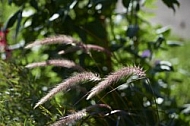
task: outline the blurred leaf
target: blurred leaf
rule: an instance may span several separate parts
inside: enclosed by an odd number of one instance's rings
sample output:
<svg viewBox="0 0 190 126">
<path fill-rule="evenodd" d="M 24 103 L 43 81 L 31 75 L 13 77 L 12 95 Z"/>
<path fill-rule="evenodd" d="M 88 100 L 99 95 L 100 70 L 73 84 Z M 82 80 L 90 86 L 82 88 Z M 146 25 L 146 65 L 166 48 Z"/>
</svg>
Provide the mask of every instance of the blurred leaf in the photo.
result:
<svg viewBox="0 0 190 126">
<path fill-rule="evenodd" d="M 180 2 L 179 4 L 178 0 L 162 0 L 168 7 L 173 9 L 174 13 L 175 11 L 175 6 L 176 4 L 179 8 Z"/>
<path fill-rule="evenodd" d="M 8 4 L 11 5 L 13 1 L 14 0 L 8 0 Z"/>
<path fill-rule="evenodd" d="M 164 35 L 170 32 L 170 28 L 166 26 L 167 27 L 162 27 L 156 30 L 156 33 L 159 34 L 164 34 Z"/>
<path fill-rule="evenodd" d="M 160 48 L 162 44 L 165 39 L 165 38 L 162 37 L 164 36 L 159 36 L 156 41 L 155 43 L 154 41 L 154 49 L 156 49 Z"/>
<path fill-rule="evenodd" d="M 16 28 L 15 37 L 16 38 L 19 32 L 20 26 L 22 19 L 22 12 L 21 10 L 17 17 L 17 24 Z"/>
<path fill-rule="evenodd" d="M 137 25 L 130 25 L 127 30 L 126 33 L 129 38 L 132 38 L 137 35 L 137 34 L 139 30 L 139 26 Z"/>
<path fill-rule="evenodd" d="M 140 10 L 140 6 L 139 2 L 137 2 L 136 9 L 134 9 L 138 12 Z"/>
<path fill-rule="evenodd" d="M 37 10 L 39 10 L 38 3 L 36 0 L 30 0 L 30 5 L 36 9 Z"/>
<path fill-rule="evenodd" d="M 129 4 L 133 1 L 131 0 L 122 0 L 123 5 L 127 8 L 129 7 Z"/>
<path fill-rule="evenodd" d="M 21 6 L 27 2 L 29 1 L 27 0 L 13 0 L 13 3 L 18 6 Z"/>
<path fill-rule="evenodd" d="M 156 72 L 170 71 L 173 71 L 174 70 L 172 64 L 170 62 L 166 61 L 159 61 L 156 65 L 154 69 Z"/>
<path fill-rule="evenodd" d="M 20 83 L 18 82 L 19 80 L 19 78 L 13 78 L 15 79 L 10 79 L 10 82 L 16 84 Z"/>
<path fill-rule="evenodd" d="M 183 43 L 178 41 L 174 41 L 169 40 L 167 41 L 167 45 L 168 45 L 172 47 L 176 47 L 184 45 L 183 44 Z"/>
<path fill-rule="evenodd" d="M 182 106 L 184 107 L 183 108 L 182 113 L 186 114 L 190 114 L 190 104 L 186 104 Z"/>
<path fill-rule="evenodd" d="M 19 10 L 13 14 L 8 20 L 6 23 L 5 27 L 4 28 L 4 29 L 8 29 L 8 28 L 12 27 L 17 20 L 20 14 L 22 14 L 22 12 L 23 11 Z"/>
<path fill-rule="evenodd" d="M 123 47 L 121 44 L 112 44 L 110 48 L 112 52 L 116 51 Z"/>
</svg>

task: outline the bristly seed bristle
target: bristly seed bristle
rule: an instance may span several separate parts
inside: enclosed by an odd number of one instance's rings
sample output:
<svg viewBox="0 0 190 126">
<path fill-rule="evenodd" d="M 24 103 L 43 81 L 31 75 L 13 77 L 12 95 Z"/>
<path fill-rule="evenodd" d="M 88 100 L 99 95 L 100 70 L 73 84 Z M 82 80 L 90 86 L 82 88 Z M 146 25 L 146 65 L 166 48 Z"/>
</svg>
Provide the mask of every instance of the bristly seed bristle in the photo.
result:
<svg viewBox="0 0 190 126">
<path fill-rule="evenodd" d="M 110 74 L 102 81 L 90 91 L 90 93 L 87 98 L 87 100 L 88 100 L 100 92 L 108 87 L 112 84 L 117 82 L 121 79 L 119 78 L 122 78 L 126 76 L 136 75 L 140 77 L 145 77 L 146 75 L 144 71 L 143 72 L 142 68 L 134 66 L 130 67 L 125 67 L 117 71 Z"/>
</svg>

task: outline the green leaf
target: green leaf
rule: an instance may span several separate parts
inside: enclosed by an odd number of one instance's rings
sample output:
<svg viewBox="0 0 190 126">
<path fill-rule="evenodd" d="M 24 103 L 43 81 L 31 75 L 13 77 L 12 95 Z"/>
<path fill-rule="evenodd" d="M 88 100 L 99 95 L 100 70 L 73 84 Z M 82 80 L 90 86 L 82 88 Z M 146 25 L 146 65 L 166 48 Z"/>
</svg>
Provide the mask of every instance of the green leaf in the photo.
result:
<svg viewBox="0 0 190 126">
<path fill-rule="evenodd" d="M 165 34 L 169 32 L 170 32 L 171 29 L 170 28 L 166 26 L 167 27 L 162 27 L 156 30 L 156 33 L 159 34 Z"/>
<path fill-rule="evenodd" d="M 20 26 L 22 19 L 22 12 L 21 10 L 18 14 L 17 19 L 17 24 L 16 28 L 15 37 L 16 38 L 18 33 L 19 33 Z"/>
<path fill-rule="evenodd" d="M 37 10 L 39 10 L 38 2 L 35 0 L 30 0 L 30 5 L 33 7 Z"/>
<path fill-rule="evenodd" d="M 122 2 L 124 6 L 124 7 L 128 8 L 131 1 L 132 0 L 122 0 Z"/>
<path fill-rule="evenodd" d="M 163 36 L 159 36 L 155 42 L 154 43 L 154 48 L 156 49 L 160 48 L 162 44 L 165 39 Z"/>
<path fill-rule="evenodd" d="M 126 33 L 129 38 L 132 38 L 137 35 L 137 34 L 139 30 L 139 26 L 137 25 L 130 25 L 127 30 Z"/>
<path fill-rule="evenodd" d="M 23 12 L 19 9 L 19 10 L 12 15 L 8 20 L 6 23 L 5 27 L 4 28 L 4 29 L 8 29 L 8 28 L 12 27 L 18 18 L 19 14 Z"/>
<path fill-rule="evenodd" d="M 184 45 L 183 44 L 183 43 L 178 41 L 174 41 L 169 40 L 167 41 L 167 45 L 169 45 L 171 47 L 176 47 Z"/>
<path fill-rule="evenodd" d="M 159 72 L 170 71 L 174 71 L 172 64 L 168 61 L 159 61 L 161 62 L 157 63 L 154 69 L 155 69 L 155 71 Z"/>
<path fill-rule="evenodd" d="M 19 82 L 19 77 L 15 78 L 13 78 L 9 79 L 10 82 L 14 84 L 18 84 L 19 83 L 18 80 Z"/>
<path fill-rule="evenodd" d="M 8 4 L 11 5 L 13 1 L 14 0 L 8 0 Z"/>
<path fill-rule="evenodd" d="M 175 6 L 173 5 L 177 5 L 179 8 L 180 2 L 179 4 L 178 0 L 162 0 L 168 7 L 173 9 L 174 13 L 175 11 Z"/>
</svg>

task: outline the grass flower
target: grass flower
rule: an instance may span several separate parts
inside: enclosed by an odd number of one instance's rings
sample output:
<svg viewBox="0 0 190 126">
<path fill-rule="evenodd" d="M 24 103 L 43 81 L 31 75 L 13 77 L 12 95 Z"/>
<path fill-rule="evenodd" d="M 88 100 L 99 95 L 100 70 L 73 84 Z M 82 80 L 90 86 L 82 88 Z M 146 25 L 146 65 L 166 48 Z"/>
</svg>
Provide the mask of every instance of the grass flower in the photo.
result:
<svg viewBox="0 0 190 126">
<path fill-rule="evenodd" d="M 51 90 L 50 89 L 49 93 L 39 100 L 39 102 L 35 105 L 34 109 L 35 108 L 47 101 L 49 99 L 56 94 L 61 91 L 64 91 L 72 87 L 81 82 L 86 81 L 97 81 L 101 79 L 94 74 L 90 72 L 84 72 L 82 73 L 77 74 L 73 76 L 72 76 L 61 83 L 59 84 Z"/>
<path fill-rule="evenodd" d="M 65 125 L 72 124 L 78 120 L 82 119 L 82 118 L 87 116 L 89 114 L 90 116 L 90 111 L 94 109 L 94 107 L 96 111 L 98 109 L 96 108 L 102 107 L 106 108 L 110 110 L 111 110 L 111 107 L 109 105 L 105 104 L 95 104 L 97 105 L 93 105 L 79 111 L 75 113 L 71 114 L 67 116 L 62 117 L 60 120 L 52 124 L 51 126 L 61 126 Z M 94 111 L 93 112 L 94 114 Z"/>
<path fill-rule="evenodd" d="M 45 61 L 32 63 L 25 66 L 25 67 L 29 68 L 33 68 L 38 67 L 45 66 L 49 65 L 62 67 L 69 68 L 73 68 L 79 71 L 85 71 L 81 66 L 76 64 L 72 61 L 64 59 L 52 59 L 54 60 L 49 60 Z"/>
<path fill-rule="evenodd" d="M 70 36 L 62 35 L 58 35 L 60 36 L 56 36 L 48 37 L 42 40 L 38 40 L 33 42 L 33 43 L 28 44 L 25 48 L 28 49 L 38 45 L 43 45 L 58 44 L 72 44 L 77 43 L 77 41 L 71 37 Z"/>
<path fill-rule="evenodd" d="M 137 66 L 133 66 L 131 67 L 125 67 L 117 71 L 110 74 L 102 81 L 90 91 L 90 93 L 87 98 L 87 100 L 88 100 L 94 96 L 99 93 L 103 90 L 110 86 L 112 84 L 117 82 L 122 78 L 126 76 L 136 75 L 140 77 L 145 77 L 146 74 L 145 73 L 142 69 L 143 68 L 135 67 Z"/>
</svg>

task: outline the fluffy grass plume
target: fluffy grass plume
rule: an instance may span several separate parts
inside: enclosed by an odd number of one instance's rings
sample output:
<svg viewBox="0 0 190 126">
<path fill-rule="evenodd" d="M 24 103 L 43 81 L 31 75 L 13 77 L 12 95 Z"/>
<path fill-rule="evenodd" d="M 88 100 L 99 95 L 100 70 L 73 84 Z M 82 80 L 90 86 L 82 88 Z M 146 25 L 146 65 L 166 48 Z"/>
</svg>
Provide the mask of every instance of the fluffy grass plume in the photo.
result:
<svg viewBox="0 0 190 126">
<path fill-rule="evenodd" d="M 61 83 L 59 84 L 51 90 L 50 89 L 49 93 L 39 100 L 40 101 L 36 104 L 34 108 L 35 108 L 47 101 L 49 99 L 56 94 L 61 91 L 67 90 L 68 89 L 72 87 L 81 82 L 86 81 L 97 81 L 101 79 L 94 74 L 90 72 L 84 72 L 82 73 L 77 74 L 73 76 L 72 76 Z"/>
<path fill-rule="evenodd" d="M 87 98 L 87 100 L 88 100 L 94 96 L 99 93 L 103 90 L 110 86 L 110 85 L 119 81 L 121 77 L 122 78 L 126 76 L 136 75 L 140 77 L 145 77 L 146 74 L 145 73 L 142 69 L 142 68 L 134 66 L 130 66 L 132 67 L 125 67 L 117 71 L 110 74 L 102 81 L 90 91 L 90 93 Z"/>
<path fill-rule="evenodd" d="M 87 116 L 87 114 L 86 109 L 84 109 L 82 110 L 77 112 L 69 115 L 62 118 L 58 121 L 52 124 L 51 126 L 62 126 L 72 124 L 76 121 L 81 119 L 86 116 Z"/>
<path fill-rule="evenodd" d="M 111 107 L 109 105 L 105 104 L 95 104 L 97 105 L 93 105 L 81 110 L 82 111 L 79 111 L 75 113 L 69 115 L 61 118 L 60 120 L 52 124 L 51 126 L 60 126 L 72 124 L 78 120 L 82 119 L 82 118 L 87 116 L 90 111 L 94 109 L 95 110 L 97 110 L 97 108 L 102 107 L 106 108 L 110 110 L 111 110 Z"/>
<path fill-rule="evenodd" d="M 63 67 L 67 68 L 71 68 L 75 69 L 79 71 L 85 71 L 81 66 L 76 64 L 72 61 L 64 59 L 52 59 L 54 60 L 49 60 L 45 61 L 32 63 L 25 66 L 25 67 L 29 68 L 33 68 L 38 67 L 50 65 L 55 66 Z"/>
<path fill-rule="evenodd" d="M 101 51 L 99 52 L 104 52 L 109 55 L 111 55 L 110 51 L 109 51 L 106 49 L 102 47 L 97 45 L 87 44 L 83 44 L 83 43 L 76 40 L 70 36 L 63 35 L 59 35 L 57 36 L 47 37 L 47 38 L 40 40 L 35 41 L 32 43 L 31 43 L 24 47 L 27 49 L 31 48 L 38 45 L 42 45 L 57 44 L 69 44 L 77 46 L 71 49 L 69 49 L 65 51 L 60 51 L 59 54 L 63 54 L 68 52 L 75 51 L 81 49 L 86 52 L 88 53 L 90 50 Z"/>
<path fill-rule="evenodd" d="M 69 36 L 63 35 L 60 35 L 56 36 L 48 37 L 42 40 L 38 40 L 33 42 L 33 43 L 28 44 L 25 48 L 28 49 L 38 45 L 42 45 L 57 44 L 72 44 L 78 42 L 76 40 Z"/>
</svg>

